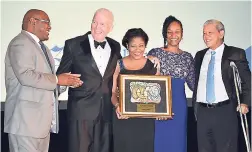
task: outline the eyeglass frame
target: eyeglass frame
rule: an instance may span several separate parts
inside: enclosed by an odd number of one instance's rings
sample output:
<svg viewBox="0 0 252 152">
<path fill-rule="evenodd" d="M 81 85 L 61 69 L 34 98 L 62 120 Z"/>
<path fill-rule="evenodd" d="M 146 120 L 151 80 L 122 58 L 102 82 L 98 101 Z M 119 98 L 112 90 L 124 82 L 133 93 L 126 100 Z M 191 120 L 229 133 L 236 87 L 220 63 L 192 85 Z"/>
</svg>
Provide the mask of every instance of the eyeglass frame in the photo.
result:
<svg viewBox="0 0 252 152">
<path fill-rule="evenodd" d="M 47 24 L 50 26 L 51 26 L 51 22 L 48 20 L 36 18 L 34 18 L 34 19 Z"/>
</svg>

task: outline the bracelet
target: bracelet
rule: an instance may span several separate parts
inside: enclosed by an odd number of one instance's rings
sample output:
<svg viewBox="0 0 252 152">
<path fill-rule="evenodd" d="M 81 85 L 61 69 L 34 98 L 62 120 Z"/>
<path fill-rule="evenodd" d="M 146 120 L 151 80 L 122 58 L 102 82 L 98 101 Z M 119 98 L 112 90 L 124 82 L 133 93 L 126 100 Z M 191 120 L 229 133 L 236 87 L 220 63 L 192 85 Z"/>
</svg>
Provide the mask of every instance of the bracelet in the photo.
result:
<svg viewBox="0 0 252 152">
<path fill-rule="evenodd" d="M 117 109 L 119 107 L 119 103 L 117 103 L 114 105 L 114 109 Z"/>
</svg>

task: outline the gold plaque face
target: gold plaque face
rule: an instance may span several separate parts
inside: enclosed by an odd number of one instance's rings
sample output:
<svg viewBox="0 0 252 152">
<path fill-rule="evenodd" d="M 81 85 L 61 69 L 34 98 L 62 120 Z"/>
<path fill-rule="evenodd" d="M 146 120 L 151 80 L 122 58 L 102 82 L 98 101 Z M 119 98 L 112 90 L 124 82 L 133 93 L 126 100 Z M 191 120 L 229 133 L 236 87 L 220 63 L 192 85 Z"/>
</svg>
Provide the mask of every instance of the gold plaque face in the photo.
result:
<svg viewBox="0 0 252 152">
<path fill-rule="evenodd" d="M 137 112 L 155 112 L 156 111 L 155 108 L 155 104 L 137 104 Z"/>
<path fill-rule="evenodd" d="M 172 110 L 171 77 L 169 76 L 143 75 L 126 75 L 120 74 L 119 81 L 120 81 L 119 86 L 119 95 L 121 115 L 129 117 L 149 118 L 168 117 L 172 118 Z"/>
</svg>

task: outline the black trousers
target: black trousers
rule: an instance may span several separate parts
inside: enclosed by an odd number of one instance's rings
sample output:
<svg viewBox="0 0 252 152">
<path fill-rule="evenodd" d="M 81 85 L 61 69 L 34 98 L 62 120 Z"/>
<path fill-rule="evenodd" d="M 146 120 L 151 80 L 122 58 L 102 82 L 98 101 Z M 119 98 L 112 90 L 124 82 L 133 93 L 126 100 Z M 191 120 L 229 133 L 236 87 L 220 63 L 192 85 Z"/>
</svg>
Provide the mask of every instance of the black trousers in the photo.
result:
<svg viewBox="0 0 252 152">
<path fill-rule="evenodd" d="M 111 152 L 112 150 L 112 126 L 111 122 L 103 121 L 104 120 L 89 121 L 81 120 L 78 120 L 74 121 L 70 121 L 68 125 L 68 152 Z"/>
<path fill-rule="evenodd" d="M 198 109 L 197 118 L 197 128 L 198 144 L 198 148 L 199 152 L 238 152 L 238 116 L 236 110 L 236 106 L 235 102 L 230 101 L 229 104 L 219 106 L 219 107 L 210 108 L 199 105 Z"/>
</svg>

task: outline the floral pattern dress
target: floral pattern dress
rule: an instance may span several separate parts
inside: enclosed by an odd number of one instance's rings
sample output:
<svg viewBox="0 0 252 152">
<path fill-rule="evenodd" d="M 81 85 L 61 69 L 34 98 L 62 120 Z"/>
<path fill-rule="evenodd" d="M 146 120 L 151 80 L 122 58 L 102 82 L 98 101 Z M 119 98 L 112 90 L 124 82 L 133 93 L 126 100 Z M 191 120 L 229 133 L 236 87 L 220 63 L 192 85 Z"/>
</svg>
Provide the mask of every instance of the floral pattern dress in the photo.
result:
<svg viewBox="0 0 252 152">
<path fill-rule="evenodd" d="M 149 55 L 157 57 L 160 61 L 160 69 L 161 75 L 168 75 L 172 77 L 172 111 L 174 114 L 173 119 L 164 121 L 156 121 L 155 124 L 154 152 L 186 152 L 187 150 L 186 139 L 187 141 L 187 101 L 185 91 L 185 82 L 192 91 L 194 89 L 195 77 L 194 61 L 192 55 L 185 51 L 179 54 L 167 51 L 165 51 L 161 48 L 154 48 L 148 52 L 148 56 Z"/>
</svg>

